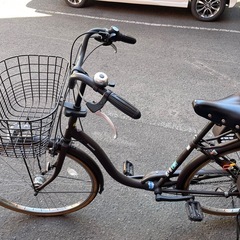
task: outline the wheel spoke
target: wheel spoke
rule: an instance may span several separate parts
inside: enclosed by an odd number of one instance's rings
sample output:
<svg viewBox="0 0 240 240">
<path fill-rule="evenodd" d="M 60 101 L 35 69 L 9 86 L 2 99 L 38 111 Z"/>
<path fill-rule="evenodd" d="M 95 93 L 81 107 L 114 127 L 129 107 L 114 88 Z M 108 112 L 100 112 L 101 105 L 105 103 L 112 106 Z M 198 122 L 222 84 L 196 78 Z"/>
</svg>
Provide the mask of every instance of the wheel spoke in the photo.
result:
<svg viewBox="0 0 240 240">
<path fill-rule="evenodd" d="M 239 171 L 235 170 L 231 173 L 235 175 L 234 177 L 228 172 L 220 167 L 215 161 L 209 160 L 203 154 L 203 156 L 196 158 L 192 163 L 187 166 L 182 175 L 179 179 L 178 187 L 179 189 L 197 191 L 206 191 L 219 192 L 224 193 L 223 196 L 215 195 L 213 194 L 211 197 L 203 194 L 195 196 L 195 200 L 200 202 L 201 205 L 204 212 L 211 214 L 222 215 L 235 215 L 238 213 L 240 206 L 240 196 L 233 196 L 229 197 L 229 193 L 238 193 L 237 185 L 234 179 L 238 177 Z M 227 159 L 233 163 L 239 163 L 240 165 L 239 153 L 237 152 L 229 155 L 225 155 L 223 159 Z M 203 171 L 205 173 L 203 176 Z M 214 200 L 211 198 L 214 197 Z"/>
<path fill-rule="evenodd" d="M 0 205 L 7 208 L 29 214 L 47 216 L 60 215 L 74 211 L 75 211 L 84 207 L 92 201 L 98 192 L 98 183 L 95 176 L 89 168 L 75 157 L 68 155 L 65 159 L 62 169 L 58 177 L 56 178 L 36 195 L 23 162 L 19 159 L 3 159 L 0 165 L 2 173 L 2 176 L 0 180 Z M 46 162 L 56 162 L 56 156 L 52 158 L 46 154 L 46 158 L 37 163 L 33 158 L 29 163 L 29 170 L 33 179 L 37 172 L 39 175 L 39 164 L 45 166 Z M 43 179 L 47 179 L 51 177 L 53 170 L 51 170 L 46 174 L 44 175 Z"/>
</svg>

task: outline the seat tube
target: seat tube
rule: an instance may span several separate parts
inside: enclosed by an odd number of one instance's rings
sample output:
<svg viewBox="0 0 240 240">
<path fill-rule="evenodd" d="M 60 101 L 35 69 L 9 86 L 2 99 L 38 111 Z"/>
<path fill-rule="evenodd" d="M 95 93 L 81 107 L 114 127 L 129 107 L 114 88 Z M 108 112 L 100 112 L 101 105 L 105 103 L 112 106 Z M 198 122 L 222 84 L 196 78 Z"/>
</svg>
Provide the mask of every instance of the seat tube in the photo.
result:
<svg viewBox="0 0 240 240">
<path fill-rule="evenodd" d="M 169 168 L 166 172 L 166 178 L 161 178 L 155 185 L 156 192 L 159 193 L 161 186 L 163 186 L 163 184 L 169 180 L 175 172 L 181 165 L 192 152 L 198 145 L 198 144 L 203 138 L 210 130 L 214 125 L 214 123 L 213 122 L 209 122 L 202 130 L 199 134 L 195 136 L 195 137 L 189 144 L 182 152 Z"/>
</svg>

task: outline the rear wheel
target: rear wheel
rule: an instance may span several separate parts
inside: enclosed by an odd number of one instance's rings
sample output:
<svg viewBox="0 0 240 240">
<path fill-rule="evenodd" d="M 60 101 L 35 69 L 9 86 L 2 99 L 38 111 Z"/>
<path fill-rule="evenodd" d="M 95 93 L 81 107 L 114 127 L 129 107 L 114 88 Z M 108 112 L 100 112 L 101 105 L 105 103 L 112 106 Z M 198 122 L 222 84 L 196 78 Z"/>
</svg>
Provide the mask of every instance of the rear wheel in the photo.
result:
<svg viewBox="0 0 240 240">
<path fill-rule="evenodd" d="M 98 192 L 99 186 L 97 178 L 92 170 L 85 162 L 92 162 L 91 158 L 86 155 L 80 156 L 82 155 L 77 156 L 70 151 L 66 157 L 61 171 L 56 179 L 42 190 L 35 196 L 34 193 L 33 185 L 30 179 L 29 172 L 31 177 L 36 184 L 46 181 L 46 179 L 50 177 L 53 172 L 53 170 L 48 171 L 45 175 L 38 174 L 45 169 L 47 164 L 52 163 L 53 164 L 56 160 L 56 156 L 52 157 L 48 154 L 40 159 L 27 159 L 28 166 L 28 170 L 27 170 L 23 159 L 15 158 L 12 159 L 8 158 L 0 157 L 0 167 L 1 171 L 0 184 L 0 205 L 6 208 L 19 212 L 33 215 L 46 216 L 55 216 L 70 213 L 78 210 L 86 206 L 94 199 Z M 83 161 L 80 159 L 84 157 Z"/>
<path fill-rule="evenodd" d="M 192 161 L 182 172 L 178 179 L 177 189 L 188 190 L 209 191 L 225 193 L 234 192 L 238 193 L 237 185 L 236 183 L 227 171 L 224 170 L 217 164 L 214 161 L 208 160 L 207 156 L 201 155 Z M 210 214 L 228 216 L 232 216 L 238 214 L 240 207 L 240 200 L 239 196 L 230 197 L 212 196 L 214 195 L 208 196 L 201 194 L 203 195 L 195 195 L 195 200 L 200 202 L 203 212 Z M 240 153 L 236 152 L 229 155 L 224 156 L 232 160 L 235 159 L 239 164 L 239 154 Z M 200 170 L 208 170 L 209 174 L 203 174 Z"/>
<path fill-rule="evenodd" d="M 93 0 L 65 0 L 66 3 L 70 6 L 76 8 L 80 8 L 88 6 L 91 4 L 92 4 Z"/>
<path fill-rule="evenodd" d="M 194 17 L 201 21 L 212 21 L 216 20 L 221 16 L 224 11 L 226 3 L 226 1 L 224 0 L 192 0 L 191 3 L 191 11 Z"/>
</svg>

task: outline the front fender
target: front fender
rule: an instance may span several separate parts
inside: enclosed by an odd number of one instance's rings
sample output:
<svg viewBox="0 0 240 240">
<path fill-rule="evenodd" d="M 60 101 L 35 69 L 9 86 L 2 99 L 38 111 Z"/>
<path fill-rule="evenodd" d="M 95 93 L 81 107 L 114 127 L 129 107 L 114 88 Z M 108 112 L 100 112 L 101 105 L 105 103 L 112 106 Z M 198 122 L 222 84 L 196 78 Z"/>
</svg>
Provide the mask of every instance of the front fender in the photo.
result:
<svg viewBox="0 0 240 240">
<path fill-rule="evenodd" d="M 79 159 L 86 165 L 90 168 L 95 175 L 98 181 L 99 185 L 99 191 L 100 195 L 103 191 L 104 189 L 104 180 L 102 172 L 99 167 L 96 163 L 90 156 L 80 149 L 79 149 L 75 147 L 71 146 L 68 151 L 68 155 L 69 154 Z"/>
</svg>

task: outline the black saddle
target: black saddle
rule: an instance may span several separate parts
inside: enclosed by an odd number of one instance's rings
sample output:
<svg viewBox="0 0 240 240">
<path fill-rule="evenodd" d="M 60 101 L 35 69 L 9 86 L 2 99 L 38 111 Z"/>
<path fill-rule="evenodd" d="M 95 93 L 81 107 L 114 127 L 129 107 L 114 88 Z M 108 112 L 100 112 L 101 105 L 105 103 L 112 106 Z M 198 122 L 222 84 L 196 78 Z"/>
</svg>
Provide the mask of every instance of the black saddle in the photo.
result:
<svg viewBox="0 0 240 240">
<path fill-rule="evenodd" d="M 235 94 L 237 95 L 232 95 L 223 99 L 215 101 L 213 101 L 197 100 L 193 101 L 193 107 L 196 113 L 201 116 L 215 123 L 215 124 L 222 125 L 226 126 L 232 129 L 240 131 L 240 94 Z"/>
</svg>

